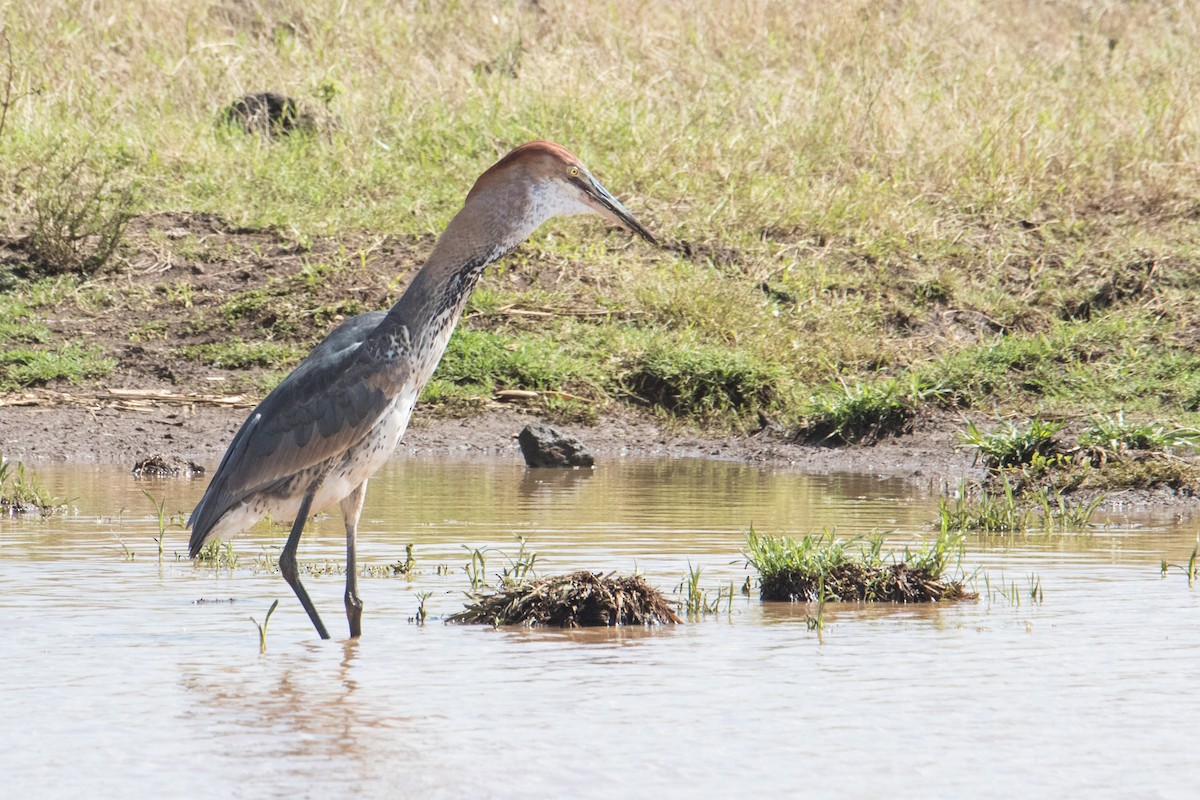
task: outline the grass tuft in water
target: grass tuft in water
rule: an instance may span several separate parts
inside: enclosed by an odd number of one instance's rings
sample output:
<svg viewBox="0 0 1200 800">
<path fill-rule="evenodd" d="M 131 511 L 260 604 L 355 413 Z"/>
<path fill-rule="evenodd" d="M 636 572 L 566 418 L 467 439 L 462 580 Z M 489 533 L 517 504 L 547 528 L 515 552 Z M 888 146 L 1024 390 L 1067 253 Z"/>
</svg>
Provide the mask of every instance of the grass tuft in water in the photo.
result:
<svg viewBox="0 0 1200 800">
<path fill-rule="evenodd" d="M 1043 487 L 1029 493 L 1019 502 L 1012 484 L 1005 479 L 999 492 L 981 488 L 976 495 L 964 489 L 954 499 L 940 498 L 937 526 L 941 532 L 1025 533 L 1035 530 L 1058 533 L 1084 529 L 1089 526 L 1092 518 L 1104 498 L 1100 495 L 1087 501 L 1073 502 L 1064 497 L 1061 492 L 1053 492 Z"/>
<path fill-rule="evenodd" d="M 143 489 L 143 494 L 150 501 L 154 508 L 158 529 L 158 536 L 154 537 L 158 548 L 158 559 L 161 563 L 163 557 L 166 532 L 169 527 L 175 527 L 186 531 L 186 522 L 180 514 L 170 515 L 165 512 L 165 498 L 159 501 L 147 490 Z"/>
<path fill-rule="evenodd" d="M 759 535 L 752 527 L 747 536 L 746 560 L 759 572 L 760 599 L 815 602 L 823 600 L 881 602 L 920 602 L 974 598 L 974 594 L 965 590 L 962 581 L 948 579 L 945 574 L 953 557 L 961 555 L 962 535 L 944 530 L 936 540 L 913 550 L 905 549 L 903 556 L 883 552 L 883 535 L 877 532 L 864 537 L 839 539 L 831 529 L 819 534 L 809 534 L 797 540 L 784 536 Z"/>
<path fill-rule="evenodd" d="M 414 616 L 409 618 L 409 621 L 419 626 L 423 626 L 427 618 L 426 603 L 429 598 L 434 594 L 430 591 L 415 593 L 418 600 L 418 606 Z"/>
<path fill-rule="evenodd" d="M 731 613 L 734 590 L 732 582 L 728 588 L 718 587 L 714 598 L 707 589 L 701 588 L 700 581 L 702 570 L 701 566 L 693 566 L 689 560 L 687 573 L 676 588 L 676 593 L 682 597 L 681 605 L 689 618 L 696 618 L 719 612 L 723 603 Z"/>
<path fill-rule="evenodd" d="M 36 474 L 31 470 L 27 470 L 21 461 L 9 461 L 0 456 L 0 514 L 12 515 L 37 513 L 44 516 L 65 508 L 65 501 L 48 493 L 41 485 Z"/>
<path fill-rule="evenodd" d="M 575 627 L 682 623 L 669 601 L 640 576 L 617 577 L 581 571 L 565 575 L 529 580 L 502 588 L 494 593 L 474 598 L 463 611 L 451 616 L 448 622 L 476 624 Z"/>
<path fill-rule="evenodd" d="M 223 567 L 232 570 L 236 567 L 239 561 L 239 556 L 234 550 L 232 542 L 215 540 L 202 547 L 195 560 L 196 564 L 212 567 L 219 569 Z"/>
</svg>

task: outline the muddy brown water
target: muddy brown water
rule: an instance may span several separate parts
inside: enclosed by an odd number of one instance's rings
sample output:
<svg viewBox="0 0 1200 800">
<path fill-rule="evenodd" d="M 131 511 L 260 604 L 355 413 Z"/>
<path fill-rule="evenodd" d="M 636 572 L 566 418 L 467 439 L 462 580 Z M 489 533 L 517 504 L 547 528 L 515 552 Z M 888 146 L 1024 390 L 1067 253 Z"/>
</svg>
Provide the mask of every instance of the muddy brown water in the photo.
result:
<svg viewBox="0 0 1200 800">
<path fill-rule="evenodd" d="M 739 553 L 747 527 L 799 534 L 833 524 L 845 535 L 883 527 L 895 547 L 929 538 L 937 501 L 909 484 L 867 476 L 819 475 L 700 460 L 626 461 L 587 471 L 527 471 L 513 460 L 449 461 L 395 460 L 373 481 L 362 520 L 361 559 L 376 567 L 403 560 L 407 543 L 415 544 L 416 575 L 363 579 L 364 638 L 345 642 L 340 575 L 309 576 L 306 583 L 336 640 L 322 643 L 281 578 L 255 566 L 282 544 L 284 531 L 261 526 L 235 542 L 239 566 L 215 571 L 178 558 L 187 537 L 171 528 L 160 564 L 147 488 L 173 512 L 191 509 L 205 481 L 139 481 L 115 466 L 40 467 L 39 476 L 52 493 L 73 498 L 73 513 L 44 520 L 0 519 L 1 774 L 8 797 L 647 797 L 690 796 L 1006 797 L 1025 789 L 1037 796 L 1194 797 L 1194 730 L 1200 714 L 1200 594 L 1179 571 L 1160 578 L 1159 560 L 1187 563 L 1198 521 L 1150 512 L 1100 515 L 1107 526 L 1082 535 L 968 539 L 965 567 L 1018 590 L 1019 606 L 978 582 L 978 602 L 923 607 L 830 606 L 820 636 L 805 625 L 811 608 L 736 596 L 730 609 L 677 628 L 564 631 L 447 626 L 439 619 L 462 608 L 469 548 L 485 548 L 489 576 L 502 569 L 524 535 L 543 575 L 580 569 L 638 571 L 663 590 L 674 590 L 690 565 L 700 567 L 705 589 L 741 585 L 748 573 Z M 299 553 L 305 562 L 340 564 L 344 545 L 338 517 L 314 520 Z M 263 656 L 254 625 L 278 597 Z M 1030 575 L 1041 580 L 1043 603 L 1028 598 Z M 426 591 L 427 624 L 410 622 Z"/>
</svg>

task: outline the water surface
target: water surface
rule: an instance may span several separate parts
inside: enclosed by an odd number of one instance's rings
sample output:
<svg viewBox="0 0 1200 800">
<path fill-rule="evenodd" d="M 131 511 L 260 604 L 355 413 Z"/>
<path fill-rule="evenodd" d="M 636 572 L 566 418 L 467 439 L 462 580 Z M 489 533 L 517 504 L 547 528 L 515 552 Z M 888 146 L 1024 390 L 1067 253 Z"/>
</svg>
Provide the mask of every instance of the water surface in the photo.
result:
<svg viewBox="0 0 1200 800">
<path fill-rule="evenodd" d="M 974 603 L 915 607 L 831 606 L 821 636 L 805 625 L 812 608 L 736 596 L 731 609 L 681 627 L 604 631 L 502 630 L 444 625 L 437 619 L 462 608 L 470 548 L 485 552 L 489 574 L 500 570 L 525 536 L 541 575 L 585 569 L 642 573 L 657 587 L 673 591 L 691 564 L 710 591 L 742 585 L 748 573 L 739 554 L 747 528 L 798 534 L 834 525 L 845 535 L 883 528 L 895 547 L 929 538 L 937 502 L 905 483 L 866 476 L 829 476 L 700 460 L 619 462 L 588 471 L 528 471 L 516 462 L 396 460 L 373 481 L 362 520 L 359 559 L 377 567 L 403 560 L 406 544 L 414 544 L 417 575 L 361 580 L 366 609 L 362 641 L 343 641 L 342 578 L 331 573 L 305 581 L 336 640 L 321 643 L 281 577 L 254 566 L 278 552 L 286 530 L 261 526 L 235 542 L 240 564 L 233 570 L 197 568 L 184 558 L 186 535 L 169 529 L 161 562 L 148 490 L 172 512 L 191 509 L 205 481 L 137 481 L 117 468 L 84 466 L 39 469 L 43 483 L 77 510 L 43 521 L 0 519 L 0 617 L 7 630 L 0 675 L 6 714 L 0 732 L 0 772 L 12 797 L 510 797 L 693 796 L 1004 797 L 1032 789 L 1037 796 L 1190 797 L 1199 656 L 1198 594 L 1178 572 L 1159 578 L 1159 560 L 1187 562 L 1197 523 L 1168 514 L 1099 516 L 1111 524 L 1084 535 L 969 539 L 965 567 L 1018 590 L 1019 606 L 993 592 Z M 340 517 L 312 521 L 299 552 L 303 561 L 336 565 L 345 553 Z M 263 656 L 254 624 L 278 597 Z M 424 593 L 431 620 L 423 627 L 410 622 Z M 1041 605 L 1027 597 L 1032 574 L 1045 590 Z"/>
</svg>

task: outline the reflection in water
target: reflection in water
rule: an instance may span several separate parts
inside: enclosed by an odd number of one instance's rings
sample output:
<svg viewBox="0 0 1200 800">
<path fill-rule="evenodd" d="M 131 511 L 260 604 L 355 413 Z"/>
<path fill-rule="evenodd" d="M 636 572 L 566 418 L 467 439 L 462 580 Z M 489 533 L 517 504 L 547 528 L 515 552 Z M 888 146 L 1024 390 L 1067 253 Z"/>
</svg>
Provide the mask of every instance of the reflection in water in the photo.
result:
<svg viewBox="0 0 1200 800">
<path fill-rule="evenodd" d="M 576 468 L 574 469 L 529 469 L 522 473 L 518 488 L 518 496 L 522 502 L 520 507 L 527 508 L 567 502 L 579 499 L 585 484 L 594 474 L 594 469 Z"/>
<path fill-rule="evenodd" d="M 329 773 L 330 764 L 338 764 L 338 771 L 355 777 L 369 774 L 375 769 L 371 761 L 375 751 L 368 739 L 391 726 L 391 720 L 366 704 L 357 702 L 358 682 L 353 668 L 359 643 L 349 640 L 339 643 L 343 656 L 336 664 L 328 661 L 325 648 L 310 644 L 273 662 L 274 669 L 262 670 L 261 666 L 216 674 L 184 665 L 181 686 L 192 699 L 187 716 L 201 718 L 206 729 L 220 731 L 221 737 L 240 744 L 227 754 L 234 761 L 241 762 L 232 768 L 248 775 L 273 764 L 293 764 L 293 775 L 311 787 L 339 777 Z"/>
<path fill-rule="evenodd" d="M 175 528 L 159 563 L 156 522 L 144 486 L 172 512 L 190 510 L 204 482 L 136 483 L 120 469 L 49 468 L 40 475 L 51 492 L 76 498 L 77 514 L 40 521 L 0 519 L 0 617 L 7 633 L 0 668 L 7 722 L 0 730 L 0 768 L 11 796 L 328 797 L 596 796 L 659 797 L 686 787 L 702 796 L 791 795 L 926 796 L 1008 797 L 1024 788 L 1036 795 L 1189 797 L 1177 767 L 1191 757 L 1191 721 L 1200 711 L 1192 686 L 1200 647 L 1200 595 L 1180 574 L 1158 577 L 1159 559 L 1186 563 L 1194 542 L 1195 524 L 1145 515 L 1081 535 L 970 539 L 966 569 L 982 568 L 1021 605 L 987 594 L 978 603 L 904 607 L 829 604 L 820 638 L 805 623 L 815 609 L 736 596 L 731 611 L 679 627 L 583 631 L 499 630 L 409 622 L 423 594 L 435 618 L 463 607 L 465 546 L 485 549 L 493 576 L 525 535 L 544 575 L 575 569 L 639 571 L 660 588 L 673 589 L 690 565 L 702 567 L 706 588 L 740 586 L 747 573 L 739 553 L 747 527 L 798 534 L 834 525 L 844 534 L 883 528 L 898 545 L 928 537 L 936 503 L 898 482 L 863 476 L 822 476 L 708 461 L 634 461 L 572 471 L 528 470 L 513 462 L 398 460 L 373 480 L 362 524 L 363 560 L 379 566 L 403 558 L 405 544 L 414 543 L 416 575 L 365 581 L 365 636 L 360 642 L 320 643 L 279 576 L 253 567 L 259 554 L 277 552 L 286 531 L 262 526 L 236 543 L 244 565 L 214 573 L 177 558 L 186 536 Z M 344 544 L 339 518 L 317 519 L 300 551 L 303 560 L 339 562 Z M 310 580 L 315 602 L 340 621 L 342 580 L 333 574 Z M 277 597 L 264 656 L 253 623 Z M 1034 578 L 1045 591 L 1040 605 L 1028 596 Z"/>
</svg>

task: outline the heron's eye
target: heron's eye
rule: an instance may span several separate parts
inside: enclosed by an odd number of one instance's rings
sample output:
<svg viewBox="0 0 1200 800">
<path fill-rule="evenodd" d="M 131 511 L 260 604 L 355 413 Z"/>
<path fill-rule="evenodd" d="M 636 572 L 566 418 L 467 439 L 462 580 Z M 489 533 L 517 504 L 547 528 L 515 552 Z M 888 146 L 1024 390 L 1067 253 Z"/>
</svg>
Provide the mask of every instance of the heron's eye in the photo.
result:
<svg viewBox="0 0 1200 800">
<path fill-rule="evenodd" d="M 578 177 L 580 173 L 578 167 L 571 167 L 569 171 L 569 175 L 573 178 Z"/>
</svg>

